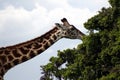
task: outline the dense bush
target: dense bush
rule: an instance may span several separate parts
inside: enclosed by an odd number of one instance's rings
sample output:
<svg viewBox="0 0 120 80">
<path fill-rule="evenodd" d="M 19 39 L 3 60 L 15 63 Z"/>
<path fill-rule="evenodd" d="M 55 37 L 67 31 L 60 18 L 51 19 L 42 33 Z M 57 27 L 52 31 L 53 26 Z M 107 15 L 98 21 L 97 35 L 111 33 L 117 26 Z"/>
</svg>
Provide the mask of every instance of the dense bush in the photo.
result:
<svg viewBox="0 0 120 80">
<path fill-rule="evenodd" d="M 50 59 L 50 63 L 49 63 L 46 65 L 42 66 L 42 68 L 44 75 L 43 74 L 42 79 L 44 76 L 45 80 L 53 80 L 54 77 L 59 79 L 60 80 L 62 79 L 67 80 L 120 80 L 120 0 L 109 0 L 111 7 L 107 8 L 102 8 L 100 12 L 99 10 L 99 14 L 96 15 L 90 19 L 84 24 L 85 28 L 91 31 L 96 31 L 94 34 L 94 32 L 84 37 L 83 42 L 82 44 L 79 44 L 77 48 L 64 50 L 65 51 L 58 51 L 58 55 L 57 57 L 53 57 Z"/>
</svg>

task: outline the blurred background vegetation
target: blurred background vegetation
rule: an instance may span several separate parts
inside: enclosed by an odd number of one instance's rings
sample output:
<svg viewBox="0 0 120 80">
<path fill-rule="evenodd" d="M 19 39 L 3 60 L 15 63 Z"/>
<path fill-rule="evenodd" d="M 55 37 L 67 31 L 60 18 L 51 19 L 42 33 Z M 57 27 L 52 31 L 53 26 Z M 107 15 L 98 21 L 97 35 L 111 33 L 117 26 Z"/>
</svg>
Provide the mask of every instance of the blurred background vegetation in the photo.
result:
<svg viewBox="0 0 120 80">
<path fill-rule="evenodd" d="M 98 14 L 91 18 L 85 23 L 84 24 L 85 28 L 89 30 L 90 31 L 89 35 L 85 36 L 83 40 L 82 39 L 83 43 L 78 45 L 78 47 L 73 49 L 69 49 L 62 51 L 58 51 L 58 53 L 57 57 L 51 57 L 50 61 L 48 64 L 41 66 L 43 71 L 43 75 L 41 78 L 41 80 L 52 80 L 55 78 L 59 79 L 57 80 L 63 80 L 61 79 L 68 80 L 120 80 L 120 0 L 109 0 L 111 7 L 107 8 L 104 8 L 104 7 L 100 10 Z"/>
</svg>

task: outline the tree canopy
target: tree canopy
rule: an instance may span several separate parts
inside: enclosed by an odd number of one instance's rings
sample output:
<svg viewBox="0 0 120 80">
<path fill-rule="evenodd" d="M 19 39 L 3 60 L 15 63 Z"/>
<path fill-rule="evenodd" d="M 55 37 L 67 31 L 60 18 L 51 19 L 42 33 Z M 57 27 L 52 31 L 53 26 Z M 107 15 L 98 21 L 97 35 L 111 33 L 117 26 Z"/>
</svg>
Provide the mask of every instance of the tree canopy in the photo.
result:
<svg viewBox="0 0 120 80">
<path fill-rule="evenodd" d="M 49 63 L 43 66 L 41 66 L 43 71 L 43 75 L 41 78 L 41 80 L 53 80 L 53 78 L 56 78 L 60 80 L 64 79 L 65 80 L 120 80 L 120 0 L 109 0 L 109 2 L 111 5 L 111 7 L 107 8 L 103 8 L 98 12 L 100 13 L 91 18 L 85 23 L 84 24 L 85 28 L 91 31 L 95 31 L 84 37 L 83 42 L 83 43 L 78 45 L 77 48 L 64 50 L 65 51 L 58 51 L 58 53 L 57 57 L 51 57 Z"/>
</svg>

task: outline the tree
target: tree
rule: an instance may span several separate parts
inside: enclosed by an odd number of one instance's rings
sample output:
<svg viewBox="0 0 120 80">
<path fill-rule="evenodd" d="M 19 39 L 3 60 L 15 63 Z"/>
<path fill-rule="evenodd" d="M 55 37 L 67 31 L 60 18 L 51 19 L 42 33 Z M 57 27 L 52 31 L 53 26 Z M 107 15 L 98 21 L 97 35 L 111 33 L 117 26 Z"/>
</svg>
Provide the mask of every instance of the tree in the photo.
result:
<svg viewBox="0 0 120 80">
<path fill-rule="evenodd" d="M 67 80 L 120 80 L 120 0 L 109 0 L 109 2 L 111 5 L 111 7 L 107 8 L 102 8 L 101 11 L 98 12 L 100 13 L 91 18 L 84 24 L 85 28 L 91 31 L 96 31 L 95 33 L 91 33 L 87 36 L 84 37 L 83 42 L 82 44 L 79 44 L 77 48 L 64 50 L 65 51 L 58 51 L 58 53 L 57 57 L 52 57 L 47 65 L 41 66 L 44 73 L 44 80 L 53 80 L 54 76 L 55 77 L 60 80 L 62 79 Z"/>
</svg>

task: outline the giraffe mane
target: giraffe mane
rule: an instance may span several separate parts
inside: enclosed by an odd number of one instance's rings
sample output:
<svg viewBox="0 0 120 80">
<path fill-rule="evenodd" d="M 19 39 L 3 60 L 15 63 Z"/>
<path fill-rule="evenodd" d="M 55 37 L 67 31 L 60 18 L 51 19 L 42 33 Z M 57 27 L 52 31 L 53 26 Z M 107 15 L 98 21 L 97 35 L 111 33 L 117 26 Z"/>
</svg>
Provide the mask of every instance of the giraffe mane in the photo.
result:
<svg viewBox="0 0 120 80">
<path fill-rule="evenodd" d="M 44 36 L 47 37 L 50 35 L 46 36 L 44 35 L 47 35 L 49 33 L 54 33 L 52 32 L 56 29 L 59 29 L 55 26 L 52 30 L 49 31 L 44 34 L 43 34 L 40 36 L 31 40 L 30 40 L 20 43 L 10 46 L 2 47 L 0 47 L 0 50 L 3 50 L 8 48 L 9 49 L 13 49 L 17 47 L 18 46 L 23 45 L 27 43 L 29 43 L 36 40 L 40 38 L 43 38 Z"/>
</svg>

